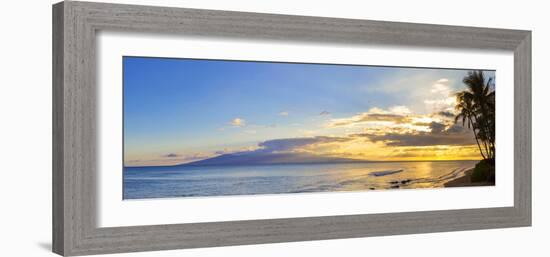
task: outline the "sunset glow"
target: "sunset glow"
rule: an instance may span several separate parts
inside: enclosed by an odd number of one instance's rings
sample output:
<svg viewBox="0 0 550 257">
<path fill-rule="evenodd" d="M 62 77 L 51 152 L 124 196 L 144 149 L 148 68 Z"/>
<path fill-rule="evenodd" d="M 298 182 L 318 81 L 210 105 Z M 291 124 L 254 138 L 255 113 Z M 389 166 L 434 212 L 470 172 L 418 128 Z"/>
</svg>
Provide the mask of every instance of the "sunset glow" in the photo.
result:
<svg viewBox="0 0 550 257">
<path fill-rule="evenodd" d="M 467 74 L 466 70 L 299 64 L 196 60 L 124 57 L 124 166 L 165 166 L 192 162 L 232 153 L 305 153 L 313 155 L 375 161 L 468 160 L 480 160 L 480 154 L 472 131 L 455 122 L 456 93 L 465 89 L 461 79 Z M 494 72 L 488 71 L 488 75 L 494 77 Z"/>
</svg>

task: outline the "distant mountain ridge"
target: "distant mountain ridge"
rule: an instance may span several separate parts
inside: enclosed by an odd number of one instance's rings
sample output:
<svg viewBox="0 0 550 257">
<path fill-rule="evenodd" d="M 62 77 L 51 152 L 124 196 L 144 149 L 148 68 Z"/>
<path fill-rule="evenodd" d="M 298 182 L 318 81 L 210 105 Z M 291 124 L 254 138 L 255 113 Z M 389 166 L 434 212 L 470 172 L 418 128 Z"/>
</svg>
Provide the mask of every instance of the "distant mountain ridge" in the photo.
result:
<svg viewBox="0 0 550 257">
<path fill-rule="evenodd" d="M 335 157 L 321 156 L 304 153 L 272 153 L 245 152 L 239 153 L 225 154 L 218 156 L 198 161 L 177 165 L 178 166 L 205 166 L 238 165 L 257 165 L 280 164 L 312 164 L 335 163 L 343 163 L 366 162 L 365 160 L 360 160 L 356 159 Z"/>
</svg>

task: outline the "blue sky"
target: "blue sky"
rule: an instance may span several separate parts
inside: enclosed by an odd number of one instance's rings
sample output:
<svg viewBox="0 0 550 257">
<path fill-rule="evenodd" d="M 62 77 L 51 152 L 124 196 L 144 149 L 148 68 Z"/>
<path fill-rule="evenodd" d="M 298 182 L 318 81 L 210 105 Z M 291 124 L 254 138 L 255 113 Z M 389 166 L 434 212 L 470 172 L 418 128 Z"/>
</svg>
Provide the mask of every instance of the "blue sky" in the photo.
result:
<svg viewBox="0 0 550 257">
<path fill-rule="evenodd" d="M 468 71 L 462 70 L 426 69 L 361 66 L 203 60 L 155 58 L 124 57 L 124 140 L 126 165 L 171 164 L 207 158 L 223 152 L 240 151 L 257 148 L 259 143 L 272 139 L 326 136 L 338 136 L 351 133 L 360 133 L 365 127 L 329 128 L 330 121 L 349 118 L 371 111 L 386 112 L 400 112 L 404 115 L 429 115 L 449 108 L 447 101 L 452 93 L 464 88 L 461 81 Z"/>
</svg>

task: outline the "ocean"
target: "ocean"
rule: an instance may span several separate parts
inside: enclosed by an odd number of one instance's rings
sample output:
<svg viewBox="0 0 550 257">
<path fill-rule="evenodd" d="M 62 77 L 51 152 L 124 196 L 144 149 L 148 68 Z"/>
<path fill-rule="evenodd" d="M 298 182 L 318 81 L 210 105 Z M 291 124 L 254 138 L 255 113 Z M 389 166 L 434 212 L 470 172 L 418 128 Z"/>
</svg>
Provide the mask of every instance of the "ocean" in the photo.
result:
<svg viewBox="0 0 550 257">
<path fill-rule="evenodd" d="M 197 197 L 239 195 L 274 194 L 284 194 L 311 192 L 361 191 L 370 190 L 400 189 L 415 188 L 442 188 L 444 183 L 462 175 L 464 171 L 474 166 L 477 161 L 434 161 L 430 162 L 378 162 L 319 164 L 287 164 L 244 166 L 177 166 L 155 167 L 124 167 L 124 199 L 139 199 L 185 197 Z"/>
</svg>

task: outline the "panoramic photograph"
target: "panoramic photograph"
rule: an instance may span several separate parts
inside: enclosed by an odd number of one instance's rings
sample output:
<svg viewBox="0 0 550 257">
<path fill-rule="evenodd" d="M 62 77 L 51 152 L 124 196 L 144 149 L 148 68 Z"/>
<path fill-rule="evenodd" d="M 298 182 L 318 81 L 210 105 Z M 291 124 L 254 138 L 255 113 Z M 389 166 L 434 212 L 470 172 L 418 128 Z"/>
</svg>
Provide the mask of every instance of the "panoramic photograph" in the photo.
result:
<svg viewBox="0 0 550 257">
<path fill-rule="evenodd" d="M 273 62 L 143 57 L 124 56 L 123 61 L 123 199 L 139 199 L 271 194 L 283 194 L 486 186 L 495 186 L 495 70 L 480 70 Z"/>
</svg>

